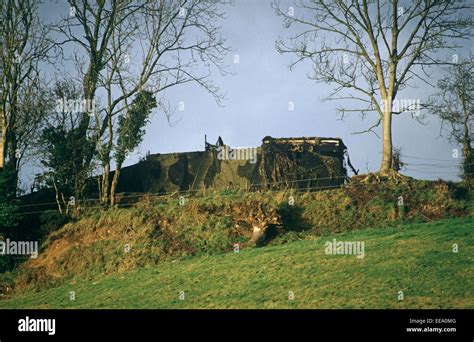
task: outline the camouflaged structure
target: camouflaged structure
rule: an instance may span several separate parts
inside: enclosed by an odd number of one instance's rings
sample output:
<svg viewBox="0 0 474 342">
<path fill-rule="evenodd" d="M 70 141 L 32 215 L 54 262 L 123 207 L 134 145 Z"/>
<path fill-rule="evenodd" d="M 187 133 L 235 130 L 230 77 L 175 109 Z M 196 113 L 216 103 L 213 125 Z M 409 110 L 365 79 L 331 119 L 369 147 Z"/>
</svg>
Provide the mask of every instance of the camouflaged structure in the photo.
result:
<svg viewBox="0 0 474 342">
<path fill-rule="evenodd" d="M 279 138 L 265 137 L 260 147 L 255 148 L 256 153 L 256 160 L 245 160 L 239 159 L 223 160 L 220 152 L 224 148 L 233 151 L 219 138 L 218 142 L 214 145 L 205 142 L 205 151 L 148 155 L 145 159 L 134 165 L 123 168 L 116 192 L 142 192 L 165 193 L 180 191 L 207 189 L 245 189 L 249 190 L 262 189 L 282 189 L 286 188 L 307 189 L 313 189 L 335 187 L 344 183 L 347 178 L 345 163 L 346 147 L 340 138 L 323 138 L 313 137 L 291 138 Z"/>
</svg>

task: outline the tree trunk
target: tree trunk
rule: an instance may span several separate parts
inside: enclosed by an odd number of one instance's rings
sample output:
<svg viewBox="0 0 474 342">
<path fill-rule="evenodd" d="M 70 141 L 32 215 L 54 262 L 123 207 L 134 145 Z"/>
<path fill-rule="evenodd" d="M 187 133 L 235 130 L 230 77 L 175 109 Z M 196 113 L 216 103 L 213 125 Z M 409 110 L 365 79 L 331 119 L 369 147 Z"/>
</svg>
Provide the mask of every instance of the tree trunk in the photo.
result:
<svg viewBox="0 0 474 342">
<path fill-rule="evenodd" d="M 101 186 L 102 190 L 102 194 L 101 198 L 102 204 L 107 205 L 109 201 L 109 189 L 110 169 L 110 165 L 108 162 L 107 164 L 103 166 L 102 182 Z"/>
<path fill-rule="evenodd" d="M 59 197 L 59 191 L 58 189 L 55 181 L 53 181 L 53 183 L 55 191 L 55 195 L 56 203 L 57 203 L 59 212 L 62 214 L 63 212 Z"/>
<path fill-rule="evenodd" d="M 102 175 L 98 175 L 97 180 L 98 191 L 100 204 L 104 204 L 101 202 L 102 198 L 102 193 L 103 195 L 102 188 Z"/>
<path fill-rule="evenodd" d="M 17 147 L 17 143 L 16 138 L 14 133 L 10 130 L 7 138 L 8 140 L 8 152 L 9 156 L 8 165 L 10 166 L 11 170 L 17 172 L 17 166 L 18 160 L 16 152 Z"/>
<path fill-rule="evenodd" d="M 16 135 L 14 131 L 10 129 L 5 136 L 6 142 L 5 146 L 8 147 L 4 149 L 8 152 L 8 161 L 5 165 L 12 173 L 12 178 L 8 185 L 13 193 L 17 194 L 17 188 L 19 176 L 19 172 L 17 162 L 18 164 L 18 160 L 16 152 L 17 146 L 17 142 Z M 5 155 L 5 150 L 4 153 Z"/>
<path fill-rule="evenodd" d="M 111 111 L 112 113 L 111 102 L 111 91 L 109 87 L 108 92 L 108 106 L 107 117 L 108 129 L 109 133 L 108 144 L 106 154 L 103 158 L 105 159 L 105 164 L 103 167 L 103 180 L 102 187 L 104 196 L 103 199 L 103 204 L 108 205 L 110 197 L 110 200 L 112 206 L 114 202 L 112 194 L 109 198 L 110 179 L 110 169 L 111 151 L 113 147 L 113 138 L 114 134 L 112 124 L 112 116 Z M 100 141 L 100 135 L 99 133 L 98 141 Z"/>
<path fill-rule="evenodd" d="M 463 147 L 463 177 L 466 181 L 472 179 L 470 178 L 474 178 L 474 175 L 470 172 L 473 168 L 471 164 L 474 162 L 474 158 L 471 157 L 471 141 L 468 122 L 468 115 L 466 115 L 466 119 L 464 120 L 463 131 L 464 129 L 463 135 L 463 139 L 462 143 Z"/>
<path fill-rule="evenodd" d="M 115 170 L 114 175 L 110 189 L 110 202 L 111 206 L 115 205 L 115 197 L 116 189 L 120 175 L 121 171 L 121 163 L 118 163 Z"/>
<path fill-rule="evenodd" d="M 382 162 L 380 170 L 381 173 L 384 174 L 388 173 L 392 168 L 392 150 L 393 152 L 392 145 L 392 116 L 391 105 L 387 105 L 385 109 L 384 108 L 384 113 L 382 123 L 382 137 L 383 149 Z M 388 101 L 385 103 L 389 103 Z"/>
<path fill-rule="evenodd" d="M 0 148 L 0 168 L 4 168 L 5 164 L 5 157 L 6 139 L 6 128 L 4 124 L 2 122 L 1 129 Z"/>
</svg>

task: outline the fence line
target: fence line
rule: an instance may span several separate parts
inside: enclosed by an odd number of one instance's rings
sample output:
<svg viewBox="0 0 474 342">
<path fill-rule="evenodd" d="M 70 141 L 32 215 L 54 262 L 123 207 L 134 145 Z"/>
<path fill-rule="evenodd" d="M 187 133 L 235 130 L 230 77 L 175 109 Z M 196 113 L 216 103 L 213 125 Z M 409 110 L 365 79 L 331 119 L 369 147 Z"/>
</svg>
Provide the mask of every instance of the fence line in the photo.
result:
<svg viewBox="0 0 474 342">
<path fill-rule="evenodd" d="M 249 194 L 255 192 L 255 190 L 239 188 L 237 189 L 231 189 L 193 189 L 170 192 L 152 193 L 143 193 L 121 197 L 121 198 L 142 197 L 148 197 L 163 198 L 170 197 L 175 195 L 196 192 L 204 193 L 209 192 L 217 193 L 218 191 L 231 190 L 235 190 Z M 365 183 L 354 183 L 350 182 L 346 184 L 343 184 L 297 188 L 274 189 L 278 191 L 295 191 L 299 192 L 313 190 L 322 190 L 340 188 L 346 185 L 365 187 Z M 326 179 L 342 178 L 347 176 L 337 176 L 335 177 L 314 178 L 308 179 L 276 182 L 255 184 L 256 185 L 282 184 L 286 183 L 304 181 L 308 181 Z M 57 209 L 46 209 L 48 210 L 43 210 L 28 212 L 19 212 L 18 215 L 24 215 L 39 214 L 49 212 L 57 212 Z M 126 203 L 117 205 L 120 208 L 135 206 L 138 203 Z M 105 208 L 101 205 L 91 206 L 83 207 L 87 210 Z M 57 205 L 55 201 L 50 203 L 45 203 L 25 205 L 26 206 L 37 206 L 49 204 L 50 205 Z M 390 182 L 390 179 L 381 179 L 380 182 Z M 98 201 L 101 199 L 89 199 L 84 201 Z M 9 214 L 1 214 L 0 216 L 5 216 Z M 268 191 L 273 189 L 264 189 Z"/>
</svg>

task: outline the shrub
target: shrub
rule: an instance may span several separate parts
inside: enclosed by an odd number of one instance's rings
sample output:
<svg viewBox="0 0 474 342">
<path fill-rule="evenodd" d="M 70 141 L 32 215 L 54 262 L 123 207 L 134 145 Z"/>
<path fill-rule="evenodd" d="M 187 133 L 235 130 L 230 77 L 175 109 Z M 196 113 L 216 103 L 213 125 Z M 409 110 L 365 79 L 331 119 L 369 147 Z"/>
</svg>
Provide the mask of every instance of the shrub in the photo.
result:
<svg viewBox="0 0 474 342">
<path fill-rule="evenodd" d="M 49 234 L 57 230 L 66 224 L 71 221 L 71 217 L 65 214 L 63 214 L 58 211 L 48 211 L 40 215 L 40 224 L 41 236 L 45 237 Z"/>
</svg>

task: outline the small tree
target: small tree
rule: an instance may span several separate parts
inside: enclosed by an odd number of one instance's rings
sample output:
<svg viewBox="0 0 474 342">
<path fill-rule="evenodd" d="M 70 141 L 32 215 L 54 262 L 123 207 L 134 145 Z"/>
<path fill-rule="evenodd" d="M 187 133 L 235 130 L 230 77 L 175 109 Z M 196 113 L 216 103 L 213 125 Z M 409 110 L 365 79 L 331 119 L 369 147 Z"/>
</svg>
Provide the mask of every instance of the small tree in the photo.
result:
<svg viewBox="0 0 474 342">
<path fill-rule="evenodd" d="M 431 113 L 442 121 L 442 129 L 449 140 L 462 146 L 463 163 L 462 165 L 463 177 L 466 181 L 474 179 L 474 160 L 473 149 L 471 145 L 473 137 L 474 121 L 474 79 L 473 75 L 474 69 L 474 61 L 472 59 L 464 61 L 457 65 L 450 67 L 447 74 L 438 83 L 438 90 L 437 94 L 431 97 L 427 107 Z"/>
<path fill-rule="evenodd" d="M 127 112 L 119 118 L 118 129 L 118 136 L 115 154 L 116 169 L 114 175 L 111 187 L 110 204 L 115 205 L 115 193 L 120 175 L 122 165 L 128 154 L 138 147 L 142 140 L 145 132 L 144 128 L 148 121 L 151 110 L 157 106 L 156 100 L 151 92 L 147 91 L 140 91 L 131 104 Z"/>
<path fill-rule="evenodd" d="M 0 32 L 1 47 L 0 52 L 1 57 L 0 80 L 1 93 L 0 98 L 0 169 L 9 168 L 12 172 L 9 186 L 16 189 L 18 181 L 18 174 L 20 166 L 20 160 L 24 157 L 26 151 L 37 137 L 37 132 L 43 113 L 42 107 L 43 99 L 41 99 L 43 77 L 40 72 L 40 64 L 51 57 L 52 45 L 48 37 L 49 30 L 39 19 L 37 2 L 33 0 L 18 1 L 14 0 L 2 0 L 0 4 L 0 21 L 2 25 Z"/>
<path fill-rule="evenodd" d="M 405 165 L 401 158 L 402 156 L 402 149 L 399 147 L 395 147 L 393 151 L 392 158 L 392 166 L 395 171 L 399 172 Z"/>
<path fill-rule="evenodd" d="M 39 152 L 41 163 L 46 169 L 44 173 L 38 177 L 38 181 L 55 190 L 57 206 L 60 212 L 68 211 L 68 205 L 71 195 L 75 197 L 77 193 L 82 193 L 86 185 L 87 179 L 90 175 L 91 168 L 85 169 L 83 167 L 84 161 L 90 148 L 91 142 L 78 139 L 79 131 L 80 119 L 69 106 L 66 104 L 55 108 L 51 108 L 47 123 L 41 132 L 40 137 Z M 80 98 L 81 93 L 76 84 L 71 80 L 66 80 L 62 81 L 58 81 L 50 95 L 52 99 L 62 101 L 65 97 L 73 101 Z"/>
</svg>

